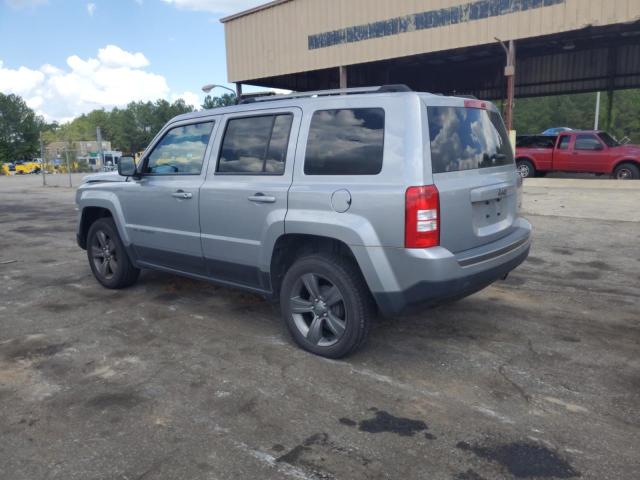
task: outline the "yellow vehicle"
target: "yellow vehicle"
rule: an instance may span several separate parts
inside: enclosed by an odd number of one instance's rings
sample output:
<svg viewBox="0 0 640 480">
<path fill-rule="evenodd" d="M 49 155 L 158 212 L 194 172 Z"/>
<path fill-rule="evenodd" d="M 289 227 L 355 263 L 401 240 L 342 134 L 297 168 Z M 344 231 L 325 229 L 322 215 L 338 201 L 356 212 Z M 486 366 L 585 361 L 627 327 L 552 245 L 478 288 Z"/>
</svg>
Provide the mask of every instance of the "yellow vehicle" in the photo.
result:
<svg viewBox="0 0 640 480">
<path fill-rule="evenodd" d="M 38 173 L 40 170 L 40 164 L 37 162 L 21 162 L 15 164 L 15 175 L 24 174 Z"/>
</svg>

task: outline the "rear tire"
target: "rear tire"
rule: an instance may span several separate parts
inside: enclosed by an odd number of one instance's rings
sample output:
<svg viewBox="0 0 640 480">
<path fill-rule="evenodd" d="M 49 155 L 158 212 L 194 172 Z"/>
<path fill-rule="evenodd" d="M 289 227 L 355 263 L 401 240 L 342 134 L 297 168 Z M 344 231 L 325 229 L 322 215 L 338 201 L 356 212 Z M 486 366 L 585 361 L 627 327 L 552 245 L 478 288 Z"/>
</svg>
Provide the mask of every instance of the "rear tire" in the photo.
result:
<svg viewBox="0 0 640 480">
<path fill-rule="evenodd" d="M 120 238 L 112 218 L 100 218 L 90 226 L 87 237 L 87 255 L 92 272 L 95 277 L 104 287 L 112 289 L 119 289 L 127 287 L 133 284 L 137 281 L 140 271 L 132 263 Z"/>
<path fill-rule="evenodd" d="M 332 254 L 321 253 L 298 258 L 285 274 L 280 291 L 280 303 L 283 319 L 294 341 L 302 348 L 317 355 L 335 359 L 344 357 L 359 348 L 364 342 L 368 334 L 374 314 L 373 300 L 358 268 L 350 259 Z"/>
<path fill-rule="evenodd" d="M 532 162 L 528 160 L 524 159 L 518 159 L 516 162 L 518 172 L 522 178 L 530 178 L 536 176 L 536 170 Z"/>
<path fill-rule="evenodd" d="M 615 168 L 613 174 L 614 178 L 620 180 L 625 180 L 640 179 L 640 168 L 636 165 L 632 163 L 622 163 Z"/>
</svg>

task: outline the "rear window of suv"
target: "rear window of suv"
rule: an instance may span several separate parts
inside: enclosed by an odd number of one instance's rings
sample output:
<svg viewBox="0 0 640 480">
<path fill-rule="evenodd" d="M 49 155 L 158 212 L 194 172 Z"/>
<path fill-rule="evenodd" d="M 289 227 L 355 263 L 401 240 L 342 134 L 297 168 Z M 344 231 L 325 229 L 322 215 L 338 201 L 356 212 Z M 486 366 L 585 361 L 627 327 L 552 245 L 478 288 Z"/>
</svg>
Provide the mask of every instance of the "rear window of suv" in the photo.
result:
<svg viewBox="0 0 640 480">
<path fill-rule="evenodd" d="M 509 165 L 514 163 L 514 159 L 508 136 L 501 118 L 498 113 L 483 109 L 459 107 L 435 107 L 427 107 L 429 125 L 432 166 L 433 173 L 441 173 Z"/>
<path fill-rule="evenodd" d="M 380 173 L 383 161 L 384 128 L 385 118 L 384 110 L 380 108 L 354 108 L 316 111 L 313 115 L 309 131 L 305 158 L 304 171 L 305 175 L 374 175 Z"/>
</svg>

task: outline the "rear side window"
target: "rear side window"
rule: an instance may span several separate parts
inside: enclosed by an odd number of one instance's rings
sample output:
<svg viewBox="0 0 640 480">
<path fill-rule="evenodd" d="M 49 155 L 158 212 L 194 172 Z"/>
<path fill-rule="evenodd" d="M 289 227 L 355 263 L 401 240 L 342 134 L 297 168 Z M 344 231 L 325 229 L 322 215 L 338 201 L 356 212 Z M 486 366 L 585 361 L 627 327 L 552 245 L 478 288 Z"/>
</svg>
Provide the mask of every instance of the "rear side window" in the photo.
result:
<svg viewBox="0 0 640 480">
<path fill-rule="evenodd" d="M 243 174 L 275 174 L 280 175 L 284 173 L 287 149 L 293 116 L 289 114 L 279 114 L 237 118 L 228 121 L 220 153 L 217 172 Z"/>
<path fill-rule="evenodd" d="M 576 150 L 591 150 L 591 151 L 599 149 L 601 144 L 594 135 L 577 135 L 574 148 Z"/>
<path fill-rule="evenodd" d="M 564 135 L 566 136 L 562 136 L 558 145 L 558 149 L 563 150 L 567 150 L 569 146 L 570 140 L 570 136 L 568 136 Z"/>
<path fill-rule="evenodd" d="M 535 135 L 531 135 L 529 136 L 518 136 L 516 139 L 516 147 L 523 148 L 548 148 L 550 149 L 554 147 L 557 137 L 553 136 Z"/>
<path fill-rule="evenodd" d="M 309 131 L 304 168 L 304 173 L 308 175 L 374 175 L 380 173 L 383 161 L 385 112 L 380 108 L 359 108 L 357 109 L 341 109 L 317 111 L 313 114 Z"/>
<path fill-rule="evenodd" d="M 440 173 L 508 165 L 514 163 L 513 152 L 502 120 L 498 113 L 482 109 L 459 107 L 427 107 L 428 114 L 432 168 L 433 173 Z"/>
</svg>

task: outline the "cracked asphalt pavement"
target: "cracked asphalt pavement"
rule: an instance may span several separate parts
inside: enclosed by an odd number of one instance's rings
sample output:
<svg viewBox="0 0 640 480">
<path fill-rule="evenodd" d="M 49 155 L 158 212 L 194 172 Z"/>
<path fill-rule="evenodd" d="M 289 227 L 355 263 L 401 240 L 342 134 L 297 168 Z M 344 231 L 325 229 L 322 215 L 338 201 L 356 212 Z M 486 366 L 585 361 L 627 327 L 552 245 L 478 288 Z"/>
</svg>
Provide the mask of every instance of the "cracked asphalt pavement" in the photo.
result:
<svg viewBox="0 0 640 480">
<path fill-rule="evenodd" d="M 85 253 L 75 245 L 73 190 L 41 186 L 37 176 L 0 178 L 0 478 L 14 480 L 63 479 L 441 479 L 466 480 L 526 478 L 636 479 L 640 470 L 640 219 L 634 216 L 640 204 L 639 184 L 555 179 L 525 182 L 524 211 L 536 229 L 530 259 L 508 277 L 476 295 L 407 317 L 377 320 L 365 349 L 342 361 L 329 361 L 301 351 L 290 341 L 274 307 L 255 295 L 146 270 L 134 287 L 121 291 L 107 291 L 92 278 Z"/>
</svg>

